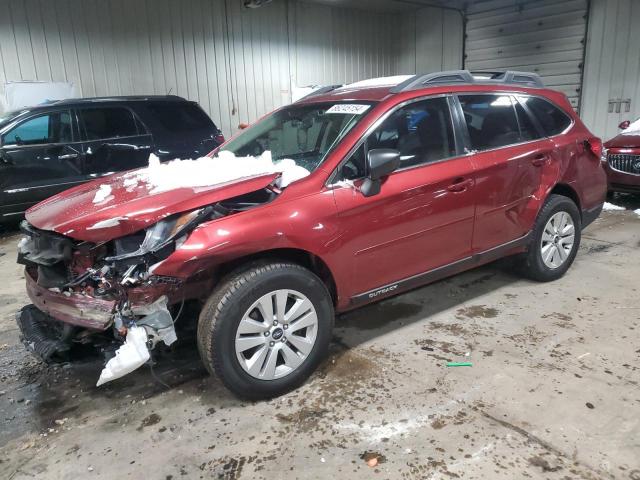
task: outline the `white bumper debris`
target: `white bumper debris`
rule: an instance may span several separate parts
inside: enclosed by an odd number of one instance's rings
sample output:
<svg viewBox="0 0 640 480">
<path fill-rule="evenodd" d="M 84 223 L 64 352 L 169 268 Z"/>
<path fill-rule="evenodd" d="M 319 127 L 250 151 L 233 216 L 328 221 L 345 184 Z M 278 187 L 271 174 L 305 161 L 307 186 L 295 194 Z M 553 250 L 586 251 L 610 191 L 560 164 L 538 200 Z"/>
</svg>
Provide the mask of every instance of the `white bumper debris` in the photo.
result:
<svg viewBox="0 0 640 480">
<path fill-rule="evenodd" d="M 125 342 L 116 352 L 116 356 L 109 360 L 101 373 L 97 386 L 122 377 L 132 372 L 147 362 L 150 358 L 150 354 L 146 344 L 147 340 L 147 333 L 143 327 L 133 327 L 128 330 Z"/>
</svg>

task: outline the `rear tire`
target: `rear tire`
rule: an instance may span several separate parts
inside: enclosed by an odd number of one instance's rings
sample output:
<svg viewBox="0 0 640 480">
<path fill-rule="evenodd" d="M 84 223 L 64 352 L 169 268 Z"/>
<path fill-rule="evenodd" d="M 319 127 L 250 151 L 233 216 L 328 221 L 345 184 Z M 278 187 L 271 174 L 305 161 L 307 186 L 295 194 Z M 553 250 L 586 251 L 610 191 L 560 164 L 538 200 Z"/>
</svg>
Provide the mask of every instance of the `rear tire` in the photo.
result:
<svg viewBox="0 0 640 480">
<path fill-rule="evenodd" d="M 563 276 L 572 264 L 579 248 L 581 237 L 581 215 L 576 205 L 569 197 L 553 194 L 548 197 L 536 220 L 528 250 L 522 257 L 520 270 L 524 276 L 537 281 L 545 282 L 555 280 Z"/>
<path fill-rule="evenodd" d="M 314 273 L 296 264 L 285 262 L 250 264 L 230 274 L 212 294 L 201 312 L 198 325 L 198 346 L 201 358 L 208 371 L 219 378 L 226 387 L 238 396 L 253 400 L 270 398 L 281 395 L 301 385 L 317 367 L 328 351 L 334 320 L 333 304 L 326 286 Z"/>
</svg>

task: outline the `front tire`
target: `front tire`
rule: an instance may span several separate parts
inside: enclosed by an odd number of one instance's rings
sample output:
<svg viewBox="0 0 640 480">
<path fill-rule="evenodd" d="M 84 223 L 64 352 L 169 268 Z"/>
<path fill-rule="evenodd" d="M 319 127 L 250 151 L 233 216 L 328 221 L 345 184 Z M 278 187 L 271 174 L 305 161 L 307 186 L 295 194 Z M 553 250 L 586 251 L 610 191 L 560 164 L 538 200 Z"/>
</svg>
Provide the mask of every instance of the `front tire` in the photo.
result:
<svg viewBox="0 0 640 480">
<path fill-rule="evenodd" d="M 563 276 L 572 264 L 579 248 L 581 237 L 581 216 L 575 203 L 569 197 L 553 194 L 548 197 L 539 213 L 532 234 L 532 239 L 527 252 L 524 256 L 521 268 L 522 273 L 529 278 L 542 282 L 553 281 Z"/>
<path fill-rule="evenodd" d="M 312 272 L 296 264 L 284 261 L 249 265 L 233 273 L 214 291 L 201 312 L 198 325 L 198 345 L 201 358 L 208 371 L 219 378 L 226 387 L 238 396 L 249 399 L 265 399 L 283 394 L 301 385 L 317 367 L 328 351 L 334 319 L 333 305 L 325 284 Z"/>
</svg>

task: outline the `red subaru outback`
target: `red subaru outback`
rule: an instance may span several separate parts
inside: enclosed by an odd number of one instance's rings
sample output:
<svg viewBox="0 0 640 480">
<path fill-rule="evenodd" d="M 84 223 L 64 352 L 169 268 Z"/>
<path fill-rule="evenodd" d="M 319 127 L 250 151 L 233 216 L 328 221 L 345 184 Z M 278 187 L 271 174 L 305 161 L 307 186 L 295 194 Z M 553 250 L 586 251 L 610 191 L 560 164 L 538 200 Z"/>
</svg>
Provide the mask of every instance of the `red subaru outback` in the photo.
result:
<svg viewBox="0 0 640 480">
<path fill-rule="evenodd" d="M 148 361 L 152 348 L 178 340 L 173 325 L 185 301 L 201 302 L 197 341 L 203 362 L 231 390 L 242 397 L 263 398 L 278 395 L 300 385 L 316 368 L 328 350 L 335 313 L 349 310 L 509 255 L 518 255 L 524 274 L 538 281 L 560 279 L 577 255 L 582 229 L 599 215 L 606 195 L 606 178 L 600 159 L 602 146 L 577 117 L 563 94 L 544 88 L 537 75 L 519 72 L 475 75 L 461 70 L 324 89 L 271 113 L 203 159 L 162 164 L 152 157 L 148 168 L 115 175 L 52 197 L 27 211 L 18 260 L 25 265 L 27 290 L 32 302 L 16 315 L 26 344 L 42 358 L 52 358 L 77 341 L 87 342 L 110 331 L 120 347 L 103 369 L 98 384 L 118 378 Z"/>
</svg>

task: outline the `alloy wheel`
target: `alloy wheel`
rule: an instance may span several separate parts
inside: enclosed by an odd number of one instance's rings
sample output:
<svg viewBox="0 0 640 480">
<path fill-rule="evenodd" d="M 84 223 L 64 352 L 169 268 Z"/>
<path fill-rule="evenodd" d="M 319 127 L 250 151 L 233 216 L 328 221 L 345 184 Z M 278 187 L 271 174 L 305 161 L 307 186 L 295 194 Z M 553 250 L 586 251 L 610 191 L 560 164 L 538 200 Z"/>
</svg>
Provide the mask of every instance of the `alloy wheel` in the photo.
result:
<svg viewBox="0 0 640 480">
<path fill-rule="evenodd" d="M 262 380 L 272 380 L 283 377 L 293 372 L 301 365 L 311 352 L 315 343 L 318 327 L 318 317 L 312 302 L 302 293 L 293 290 L 279 289 L 263 295 L 245 312 L 238 326 L 235 341 L 236 356 L 243 370 L 253 377 Z"/>
<path fill-rule="evenodd" d="M 575 227 L 572 217 L 566 211 L 560 211 L 551 216 L 546 225 L 542 234 L 540 249 L 543 262 L 549 269 L 556 269 L 565 263 L 572 251 L 574 245 Z"/>
</svg>

